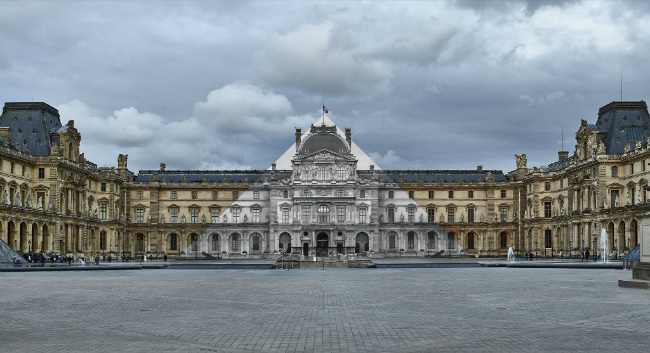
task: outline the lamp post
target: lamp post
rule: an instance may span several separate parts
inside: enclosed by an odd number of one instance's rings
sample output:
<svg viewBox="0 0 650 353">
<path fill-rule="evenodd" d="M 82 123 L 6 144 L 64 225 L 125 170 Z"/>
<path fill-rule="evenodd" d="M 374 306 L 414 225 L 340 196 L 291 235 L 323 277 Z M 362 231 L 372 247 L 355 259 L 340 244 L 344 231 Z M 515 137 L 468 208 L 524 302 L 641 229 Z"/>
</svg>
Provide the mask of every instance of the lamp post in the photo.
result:
<svg viewBox="0 0 650 353">
<path fill-rule="evenodd" d="M 538 241 L 536 239 L 535 244 L 535 258 L 537 258 L 538 245 Z"/>
<path fill-rule="evenodd" d="M 572 259 L 572 239 L 569 239 L 569 247 L 570 259 Z"/>
<path fill-rule="evenodd" d="M 560 241 L 560 252 L 562 252 L 563 248 L 563 241 Z M 561 255 L 560 257 L 562 257 Z"/>
<path fill-rule="evenodd" d="M 17 239 L 15 239 L 14 242 L 14 249 L 17 250 L 18 250 L 17 245 L 18 247 L 17 243 Z"/>
<path fill-rule="evenodd" d="M 593 240 L 593 250 L 595 254 L 596 251 L 596 245 L 597 247 L 596 242 L 596 237 L 594 237 Z"/>
</svg>

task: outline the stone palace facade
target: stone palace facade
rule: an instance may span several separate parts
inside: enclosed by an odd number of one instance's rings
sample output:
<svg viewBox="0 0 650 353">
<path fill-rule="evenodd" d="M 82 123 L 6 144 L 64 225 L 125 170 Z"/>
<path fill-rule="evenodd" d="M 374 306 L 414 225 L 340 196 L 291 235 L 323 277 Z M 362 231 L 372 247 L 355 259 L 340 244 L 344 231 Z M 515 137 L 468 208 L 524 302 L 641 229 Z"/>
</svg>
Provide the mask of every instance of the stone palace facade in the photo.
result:
<svg viewBox="0 0 650 353">
<path fill-rule="evenodd" d="M 637 102 L 613 102 L 601 108 L 595 125 L 583 120 L 577 134 L 574 153 L 560 151 L 558 160 L 546 166 L 528 168 L 525 154 L 516 155 L 516 169 L 508 173 L 479 167 L 475 170 L 382 170 L 353 142 L 351 129 L 340 130 L 325 114 L 304 133 L 297 127 L 294 144 L 268 169 L 225 171 L 170 171 L 162 163 L 159 170 L 140 170 L 137 175 L 127 169 L 127 155 L 118 155 L 116 167 L 99 168 L 78 151 L 81 135 L 70 120 L 64 126 L 56 109 L 44 103 L 6 103 L 0 120 L 0 239 L 21 252 L 50 252 L 83 256 L 98 254 L 217 258 L 274 257 L 290 252 L 296 256 L 323 257 L 344 253 L 364 253 L 371 257 L 400 256 L 505 256 L 510 246 L 520 255 L 529 251 L 541 256 L 575 256 L 584 250 L 600 247 L 600 230 L 605 227 L 609 235 L 609 247 L 617 257 L 639 244 L 642 227 L 650 225 L 647 188 L 650 170 L 650 119 L 645 101 Z"/>
</svg>

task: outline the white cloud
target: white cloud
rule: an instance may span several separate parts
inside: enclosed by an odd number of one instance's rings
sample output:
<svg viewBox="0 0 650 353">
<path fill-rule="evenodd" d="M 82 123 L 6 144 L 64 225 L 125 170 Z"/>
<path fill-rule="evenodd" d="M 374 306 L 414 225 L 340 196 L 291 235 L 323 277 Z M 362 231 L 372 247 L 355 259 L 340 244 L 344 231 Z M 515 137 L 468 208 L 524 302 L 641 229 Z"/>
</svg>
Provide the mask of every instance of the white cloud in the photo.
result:
<svg viewBox="0 0 650 353">
<path fill-rule="evenodd" d="M 337 46 L 332 42 L 333 36 L 339 28 L 331 22 L 314 25 L 305 25 L 291 32 L 281 35 L 276 34 L 271 37 L 265 47 L 257 56 L 255 61 L 260 75 L 272 85 L 295 87 L 313 94 L 335 96 L 345 95 L 364 96 L 370 95 L 384 88 L 391 75 L 390 71 L 385 64 L 362 56 L 357 47 Z"/>
<path fill-rule="evenodd" d="M 381 154 L 376 152 L 367 153 L 370 158 L 382 169 L 386 170 L 395 169 L 422 169 L 421 163 L 417 160 L 414 161 L 408 160 L 400 156 L 393 150 L 388 150 L 385 154 Z"/>
</svg>

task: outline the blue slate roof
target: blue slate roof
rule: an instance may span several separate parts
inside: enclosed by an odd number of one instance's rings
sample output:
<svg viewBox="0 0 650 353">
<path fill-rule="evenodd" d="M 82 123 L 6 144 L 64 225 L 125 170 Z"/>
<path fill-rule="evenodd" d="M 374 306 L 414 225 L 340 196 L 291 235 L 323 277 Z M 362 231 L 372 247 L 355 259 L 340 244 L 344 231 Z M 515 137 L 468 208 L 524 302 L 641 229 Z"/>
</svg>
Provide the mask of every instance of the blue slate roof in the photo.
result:
<svg viewBox="0 0 650 353">
<path fill-rule="evenodd" d="M 19 149 L 24 153 L 29 148 L 31 154 L 35 156 L 45 156 L 50 155 L 52 139 L 51 133 L 55 132 L 62 127 L 59 115 L 58 110 L 43 102 L 27 102 L 25 103 L 5 103 L 2 114 L 0 117 L 0 127 L 11 128 L 9 136 L 14 147 L 18 144 Z"/>
<path fill-rule="evenodd" d="M 218 182 L 255 182 L 261 176 L 269 171 L 263 170 L 238 170 L 216 171 L 171 171 L 149 170 L 141 170 L 134 178 L 134 182 L 144 182 L 155 181 L 162 182 L 164 177 L 167 183 L 181 183 L 185 177 L 185 182 L 202 182 L 204 181 L 213 183 Z"/>
<path fill-rule="evenodd" d="M 647 139 L 650 134 L 650 117 L 647 106 L 645 101 L 637 102 L 613 102 L 599 109 L 598 120 L 592 131 L 601 131 L 603 135 L 598 137 L 598 143 L 603 142 L 606 148 L 608 154 L 623 154 L 625 151 L 625 146 L 630 145 L 631 151 L 635 149 L 637 141 L 641 141 L 643 145 L 647 145 Z"/>
<path fill-rule="evenodd" d="M 440 182 L 442 177 L 442 182 L 460 182 L 462 177 L 462 182 L 474 182 L 485 181 L 489 172 L 494 176 L 496 182 L 504 182 L 508 181 L 507 177 L 500 170 L 411 170 L 385 170 L 382 172 L 387 175 L 395 182 L 400 182 L 401 177 L 402 182 L 413 183 L 422 181 L 423 182 Z"/>
</svg>

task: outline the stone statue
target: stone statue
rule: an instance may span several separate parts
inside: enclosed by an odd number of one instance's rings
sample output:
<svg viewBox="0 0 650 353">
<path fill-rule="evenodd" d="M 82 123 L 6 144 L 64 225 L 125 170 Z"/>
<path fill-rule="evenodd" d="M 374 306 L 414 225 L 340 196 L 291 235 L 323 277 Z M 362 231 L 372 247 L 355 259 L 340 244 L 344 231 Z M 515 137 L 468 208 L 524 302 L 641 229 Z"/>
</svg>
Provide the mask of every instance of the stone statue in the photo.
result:
<svg viewBox="0 0 650 353">
<path fill-rule="evenodd" d="M 460 219 L 461 223 L 464 222 L 464 213 L 461 213 L 461 215 Z"/>
<path fill-rule="evenodd" d="M 516 159 L 516 167 L 519 168 L 527 168 L 527 161 L 526 154 L 523 154 L 519 155 L 515 155 Z"/>
<path fill-rule="evenodd" d="M 265 218 L 265 222 L 268 223 L 270 223 L 270 218 L 268 214 L 267 214 Z"/>
<path fill-rule="evenodd" d="M 625 153 L 629 153 L 631 149 L 630 145 L 628 144 L 626 145 L 625 146 L 624 151 Z"/>
<path fill-rule="evenodd" d="M 528 219 L 528 210 L 525 210 L 525 219 Z"/>
<path fill-rule="evenodd" d="M 48 204 L 48 211 L 52 211 L 53 209 L 52 199 L 50 197 Z"/>
<path fill-rule="evenodd" d="M 37 200 L 37 208 L 39 209 L 43 209 L 42 197 L 40 195 Z"/>
<path fill-rule="evenodd" d="M 19 192 L 16 192 L 15 200 L 14 205 L 17 206 L 22 206 L 21 197 Z"/>
<path fill-rule="evenodd" d="M 424 218 L 423 214 L 420 214 L 420 223 L 423 223 L 424 222 Z"/>
<path fill-rule="evenodd" d="M 400 214 L 400 222 L 404 222 L 404 214 Z"/>
<path fill-rule="evenodd" d="M 444 222 L 444 217 L 442 213 L 441 212 L 439 219 L 441 224 L 442 223 Z"/>
<path fill-rule="evenodd" d="M 382 215 L 384 214 L 380 214 L 379 221 L 379 223 L 383 223 L 384 216 Z"/>
<path fill-rule="evenodd" d="M 482 212 L 480 216 L 480 221 L 483 222 L 484 222 L 484 215 Z"/>
<path fill-rule="evenodd" d="M 619 199 L 618 194 L 615 198 L 614 203 L 614 207 L 619 207 Z"/>
<path fill-rule="evenodd" d="M 8 204 L 8 194 L 6 189 L 5 188 L 3 195 L 2 203 L 4 204 Z"/>
<path fill-rule="evenodd" d="M 631 200 L 630 199 L 630 195 L 629 191 L 627 191 L 626 198 L 626 205 L 629 205 Z"/>
<path fill-rule="evenodd" d="M 181 223 L 185 223 L 185 219 L 186 221 L 185 216 L 184 214 L 183 214 L 181 218 Z"/>
<path fill-rule="evenodd" d="M 227 215 L 224 214 L 223 217 L 223 223 L 227 223 Z"/>
<path fill-rule="evenodd" d="M 32 205 L 31 195 L 28 195 L 26 203 L 26 205 L 29 209 L 30 207 L 31 209 Z"/>
<path fill-rule="evenodd" d="M 243 222 L 246 223 L 247 221 L 247 216 L 245 213 L 243 217 Z"/>
<path fill-rule="evenodd" d="M 147 218 L 147 223 L 151 223 L 151 214 L 149 214 Z"/>
<path fill-rule="evenodd" d="M 493 223 L 497 223 L 498 219 L 497 215 L 495 212 L 493 219 Z"/>
<path fill-rule="evenodd" d="M 635 151 L 640 152 L 641 147 L 642 149 L 642 145 L 641 141 L 637 141 L 635 147 Z"/>
<path fill-rule="evenodd" d="M 608 208 L 608 205 L 607 200 L 606 198 L 603 202 L 603 208 L 606 209 Z"/>
<path fill-rule="evenodd" d="M 206 223 L 206 219 L 205 215 L 202 215 L 202 223 Z"/>
<path fill-rule="evenodd" d="M 120 154 L 118 156 L 118 168 L 126 168 L 127 166 L 127 161 L 128 155 Z"/>
<path fill-rule="evenodd" d="M 165 222 L 165 216 L 163 215 L 161 215 L 161 223 L 164 224 Z"/>
<path fill-rule="evenodd" d="M 641 193 L 640 190 L 637 194 L 637 204 L 641 204 L 642 202 L 641 197 Z"/>
<path fill-rule="evenodd" d="M 597 150 L 599 155 L 604 154 L 606 154 L 606 148 L 603 142 L 601 141 L 598 146 L 598 150 Z"/>
<path fill-rule="evenodd" d="M 374 214 L 370 214 L 370 218 L 369 216 L 370 220 L 370 223 L 374 223 Z"/>
</svg>

